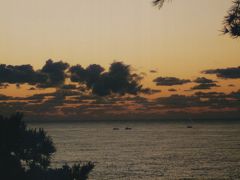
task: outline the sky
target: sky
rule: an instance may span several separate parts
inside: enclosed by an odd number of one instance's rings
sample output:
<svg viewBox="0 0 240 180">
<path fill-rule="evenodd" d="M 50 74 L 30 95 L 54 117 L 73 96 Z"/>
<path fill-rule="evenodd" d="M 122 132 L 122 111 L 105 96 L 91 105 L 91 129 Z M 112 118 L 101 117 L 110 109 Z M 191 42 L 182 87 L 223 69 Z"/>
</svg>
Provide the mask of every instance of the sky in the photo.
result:
<svg viewBox="0 0 240 180">
<path fill-rule="evenodd" d="M 179 80 L 188 80 L 193 81 L 200 77 L 204 77 L 217 82 L 206 89 L 196 89 L 205 93 L 212 92 L 226 94 L 225 100 L 233 97 L 229 94 L 239 92 L 240 87 L 239 78 L 234 77 L 223 77 L 224 72 L 215 71 L 215 73 L 201 73 L 202 71 L 209 70 L 236 68 L 229 70 L 239 73 L 239 69 L 240 45 L 239 40 L 221 35 L 222 24 L 223 18 L 231 5 L 232 0 L 174 0 L 165 4 L 160 10 L 152 5 L 151 0 L 91 0 L 44 0 L 38 1 L 26 0 L 22 1 L 16 0 L 0 0 L 0 64 L 13 65 L 30 64 L 34 70 L 42 69 L 47 59 L 52 59 L 55 63 L 61 60 L 72 66 L 79 64 L 85 68 L 91 64 L 99 64 L 107 70 L 115 60 L 131 66 L 132 71 L 143 76 L 142 85 L 151 89 L 154 93 L 136 95 L 130 98 L 140 98 L 131 101 L 131 105 L 127 106 L 127 110 L 131 111 L 133 118 L 141 111 L 135 107 L 142 105 L 141 113 L 148 117 L 147 110 L 157 117 L 163 113 L 171 111 L 178 112 L 181 106 L 173 107 L 160 98 L 168 97 L 172 101 L 178 101 L 170 96 L 177 95 L 187 97 L 196 96 L 193 87 L 197 85 L 195 81 L 176 85 L 159 85 L 156 79 L 160 77 L 175 77 Z M 44 94 L 38 103 L 57 97 L 56 94 L 62 93 L 59 87 L 38 88 L 30 90 L 29 82 L 17 87 L 14 83 L 6 83 L 11 85 L 0 89 L 0 94 L 4 97 L 0 104 L 5 107 L 2 111 L 11 112 L 18 109 L 15 101 L 22 101 L 26 103 L 26 98 L 38 94 Z M 102 113 L 106 116 L 113 117 L 111 112 L 123 113 L 125 105 L 115 107 L 114 103 L 118 104 L 124 98 L 128 97 L 117 97 L 112 104 L 102 103 L 100 108 L 94 104 L 86 104 L 67 102 L 68 96 L 63 98 L 64 106 L 78 106 L 77 110 L 64 110 L 71 114 L 77 115 L 91 110 L 97 114 Z M 227 111 L 239 110 L 239 103 L 222 107 L 212 108 L 210 104 L 203 105 L 198 104 L 197 108 L 200 108 L 209 115 L 209 111 L 219 112 L 221 108 Z M 47 108 L 50 104 L 42 104 L 44 108 L 38 113 L 56 115 Z M 113 94 L 108 97 L 91 97 L 96 103 L 99 99 L 112 102 Z M 37 114 L 33 107 L 27 107 L 21 111 L 31 114 Z M 194 112 L 193 108 L 188 105 L 183 112 Z M 54 108 L 64 107 L 58 102 L 54 102 Z M 14 100 L 13 97 L 21 97 L 21 100 Z M 102 112 L 109 109 L 108 115 Z M 66 83 L 71 83 L 68 77 Z M 124 103 L 130 103 L 125 98 Z M 80 86 L 80 82 L 73 82 Z M 64 114 L 62 110 L 58 115 Z M 55 93 L 50 95 L 45 93 Z M 13 107 L 10 111 L 8 107 Z"/>
</svg>

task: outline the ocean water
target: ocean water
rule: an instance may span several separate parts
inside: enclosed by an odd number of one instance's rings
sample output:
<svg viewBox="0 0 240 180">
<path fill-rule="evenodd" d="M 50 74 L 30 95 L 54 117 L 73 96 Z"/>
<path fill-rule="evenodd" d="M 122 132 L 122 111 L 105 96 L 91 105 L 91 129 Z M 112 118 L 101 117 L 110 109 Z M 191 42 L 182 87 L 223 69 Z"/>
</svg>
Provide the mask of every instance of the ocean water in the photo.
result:
<svg viewBox="0 0 240 180">
<path fill-rule="evenodd" d="M 186 124 L 182 123 L 162 123 L 150 122 L 146 123 L 118 122 L 104 122 L 98 123 L 94 122 L 90 123 L 37 123 L 31 124 L 31 126 L 44 128 L 52 138 L 57 148 L 57 151 L 52 161 L 54 166 L 59 166 L 65 163 L 73 163 L 90 161 L 94 162 L 96 166 L 90 176 L 91 180 L 138 180 L 142 179 L 147 180 L 170 179 L 240 179 L 240 123 L 234 123 L 194 124 L 192 128 L 186 128 Z M 131 130 L 125 130 L 125 127 L 131 127 Z M 113 128 L 119 128 L 119 130 L 113 130 Z"/>
</svg>

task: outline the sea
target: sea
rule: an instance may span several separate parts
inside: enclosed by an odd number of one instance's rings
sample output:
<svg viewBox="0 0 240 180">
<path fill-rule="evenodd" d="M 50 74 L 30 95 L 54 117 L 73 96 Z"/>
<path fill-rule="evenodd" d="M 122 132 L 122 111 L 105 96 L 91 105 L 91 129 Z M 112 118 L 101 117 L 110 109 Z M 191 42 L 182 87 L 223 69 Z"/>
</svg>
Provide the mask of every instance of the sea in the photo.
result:
<svg viewBox="0 0 240 180">
<path fill-rule="evenodd" d="M 197 123 L 191 124 L 192 128 L 186 127 L 190 124 L 182 123 L 139 122 L 126 121 L 122 122 L 109 121 L 105 122 L 66 122 L 36 123 L 30 124 L 31 127 L 44 128 L 52 138 L 58 151 L 53 155 L 52 162 L 52 167 L 58 167 L 65 164 L 84 163 L 89 161 L 94 162 L 95 166 L 89 177 L 90 180 L 151 180 L 198 179 L 214 179 L 218 180 L 225 179 L 240 179 L 240 122 L 231 122 Z"/>
</svg>

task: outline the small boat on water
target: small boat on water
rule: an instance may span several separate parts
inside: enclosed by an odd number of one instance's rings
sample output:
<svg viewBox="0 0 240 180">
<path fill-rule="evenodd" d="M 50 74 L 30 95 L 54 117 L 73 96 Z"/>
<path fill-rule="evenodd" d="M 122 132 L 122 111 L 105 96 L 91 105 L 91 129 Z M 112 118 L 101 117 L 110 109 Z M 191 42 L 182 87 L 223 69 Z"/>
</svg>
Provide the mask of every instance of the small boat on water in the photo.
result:
<svg viewBox="0 0 240 180">
<path fill-rule="evenodd" d="M 132 130 L 132 128 L 128 127 L 126 127 L 125 130 Z"/>
<path fill-rule="evenodd" d="M 189 120 L 191 123 L 192 125 L 193 123 L 193 122 L 192 118 L 189 118 Z M 187 128 L 193 128 L 193 126 L 191 125 L 187 125 Z"/>
<path fill-rule="evenodd" d="M 119 130 L 119 128 L 113 128 L 113 130 Z"/>
</svg>

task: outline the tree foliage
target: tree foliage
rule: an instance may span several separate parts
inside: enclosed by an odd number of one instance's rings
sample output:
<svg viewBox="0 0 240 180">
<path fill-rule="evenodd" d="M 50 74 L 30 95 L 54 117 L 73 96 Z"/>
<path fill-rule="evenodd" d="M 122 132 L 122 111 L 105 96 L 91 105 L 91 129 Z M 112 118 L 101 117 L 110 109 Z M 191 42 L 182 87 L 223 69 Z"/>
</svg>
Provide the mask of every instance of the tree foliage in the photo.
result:
<svg viewBox="0 0 240 180">
<path fill-rule="evenodd" d="M 23 115 L 20 113 L 16 113 L 10 117 L 6 117 L 0 116 L 0 179 L 11 180 L 19 179 L 30 180 L 84 180 L 88 178 L 88 175 L 93 168 L 94 164 L 90 162 L 84 165 L 76 164 L 71 167 L 68 165 L 64 165 L 63 167 L 55 169 L 51 168 L 50 165 L 51 156 L 56 152 L 52 139 L 46 133 L 43 129 L 33 129 L 27 128 L 26 124 L 22 121 Z"/>
<path fill-rule="evenodd" d="M 228 12 L 227 16 L 225 16 L 224 23 L 223 33 L 226 34 L 228 34 L 234 38 L 236 38 L 240 36 L 240 0 L 236 0 L 234 1 L 232 6 Z"/>
<path fill-rule="evenodd" d="M 154 5 L 159 7 L 160 9 L 162 7 L 165 1 L 166 0 L 154 0 L 153 3 Z"/>
</svg>

